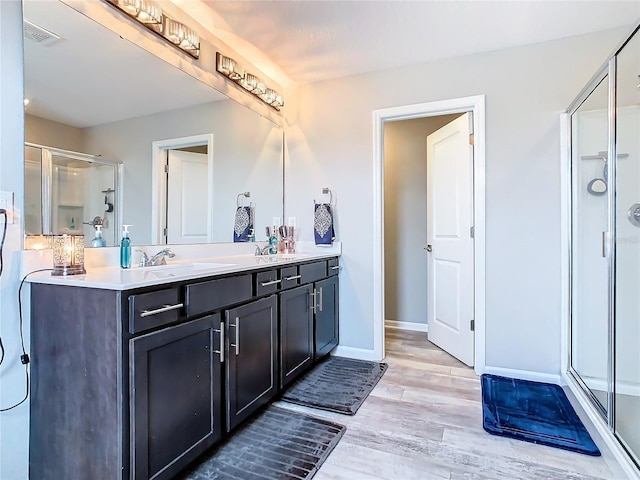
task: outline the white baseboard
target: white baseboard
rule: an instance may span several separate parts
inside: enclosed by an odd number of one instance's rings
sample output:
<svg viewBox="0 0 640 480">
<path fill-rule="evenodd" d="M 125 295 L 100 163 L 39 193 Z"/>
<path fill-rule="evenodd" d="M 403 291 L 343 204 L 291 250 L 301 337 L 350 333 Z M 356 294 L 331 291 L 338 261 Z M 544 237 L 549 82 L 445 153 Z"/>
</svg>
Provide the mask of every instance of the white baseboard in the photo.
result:
<svg viewBox="0 0 640 480">
<path fill-rule="evenodd" d="M 331 355 L 336 356 L 358 359 L 362 360 L 377 361 L 381 361 L 383 358 L 377 358 L 375 354 L 374 350 L 364 349 L 339 345 L 332 351 Z"/>
<path fill-rule="evenodd" d="M 422 332 L 428 332 L 428 327 L 426 323 L 411 322 L 391 320 L 385 320 L 385 327 L 390 328 L 413 331 Z"/>
<path fill-rule="evenodd" d="M 640 472 L 628 455 L 624 449 L 616 439 L 597 409 L 591 402 L 582 389 L 570 375 L 562 374 L 562 381 L 566 386 L 565 390 L 573 405 L 593 439 L 598 446 L 604 458 L 612 472 L 615 478 L 624 478 L 630 480 L 640 480 Z"/>
<path fill-rule="evenodd" d="M 514 378 L 531 381 L 556 384 L 561 385 L 561 378 L 560 374 L 548 374 L 530 371 L 511 369 L 500 367 L 485 366 L 483 373 L 501 376 L 510 378 Z"/>
</svg>

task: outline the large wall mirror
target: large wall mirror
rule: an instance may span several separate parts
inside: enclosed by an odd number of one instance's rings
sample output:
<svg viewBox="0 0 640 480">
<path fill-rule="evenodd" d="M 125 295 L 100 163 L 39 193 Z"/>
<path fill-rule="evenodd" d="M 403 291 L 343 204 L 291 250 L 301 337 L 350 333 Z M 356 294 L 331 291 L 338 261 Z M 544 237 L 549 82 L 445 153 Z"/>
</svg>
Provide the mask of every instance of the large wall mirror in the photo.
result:
<svg viewBox="0 0 640 480">
<path fill-rule="evenodd" d="M 196 243 L 233 242 L 237 205 L 250 207 L 257 240 L 264 238 L 264 228 L 283 213 L 283 132 L 280 126 L 218 92 L 213 88 L 118 35 L 60 1 L 24 0 L 25 37 L 24 44 L 25 74 L 25 96 L 29 101 L 25 111 L 25 212 L 25 233 L 27 237 L 40 234 L 83 233 L 88 247 L 95 232 L 95 224 L 101 222 L 108 247 L 118 243 L 121 224 L 133 224 L 131 236 L 135 244 Z M 59 161 L 42 161 L 44 149 Z M 105 166 L 113 165 L 110 175 L 104 175 Z"/>
</svg>

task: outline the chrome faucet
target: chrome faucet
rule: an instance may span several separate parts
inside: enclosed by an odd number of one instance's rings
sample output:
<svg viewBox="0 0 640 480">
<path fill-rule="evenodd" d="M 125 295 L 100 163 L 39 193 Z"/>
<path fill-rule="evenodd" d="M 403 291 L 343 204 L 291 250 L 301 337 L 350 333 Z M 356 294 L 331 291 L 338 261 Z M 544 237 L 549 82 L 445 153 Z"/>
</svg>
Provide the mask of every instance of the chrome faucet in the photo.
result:
<svg viewBox="0 0 640 480">
<path fill-rule="evenodd" d="M 269 252 L 271 245 L 267 244 L 266 246 L 261 248 L 260 246 L 256 244 L 255 253 L 254 251 L 255 256 L 267 255 Z"/>
<path fill-rule="evenodd" d="M 141 267 L 145 267 L 148 265 L 149 261 L 149 259 L 147 253 L 142 250 L 138 249 L 136 249 L 136 252 L 140 252 L 141 254 L 140 260 L 138 266 Z"/>
<path fill-rule="evenodd" d="M 146 263 L 147 266 L 151 266 L 166 265 L 166 257 L 171 258 L 175 257 L 175 253 L 171 250 L 167 248 L 162 250 L 151 257 Z"/>
</svg>

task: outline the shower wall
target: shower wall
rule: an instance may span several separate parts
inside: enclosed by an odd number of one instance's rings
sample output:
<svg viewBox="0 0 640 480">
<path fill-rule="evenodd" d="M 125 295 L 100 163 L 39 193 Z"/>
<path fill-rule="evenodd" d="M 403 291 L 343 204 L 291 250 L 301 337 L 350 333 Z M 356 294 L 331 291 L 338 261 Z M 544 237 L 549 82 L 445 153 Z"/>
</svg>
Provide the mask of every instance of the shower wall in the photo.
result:
<svg viewBox="0 0 640 480">
<path fill-rule="evenodd" d="M 597 195 L 589 192 L 587 187 L 591 181 L 602 177 L 604 181 L 606 165 L 603 158 L 597 158 L 599 153 L 608 151 L 608 119 L 607 110 L 595 110 L 579 111 L 574 117 L 572 128 L 574 165 L 572 165 L 574 214 L 578 221 L 573 222 L 572 289 L 572 365 L 591 390 L 607 391 L 608 360 L 608 259 L 602 255 L 602 233 L 608 230 L 607 194 Z M 606 83 L 597 88 L 603 88 L 606 94 Z"/>
<path fill-rule="evenodd" d="M 640 350 L 637 343 L 640 338 L 640 43 L 640 26 L 576 101 L 571 110 L 571 265 L 570 372 L 587 392 L 594 405 L 599 406 L 607 426 L 640 470 Z"/>
<path fill-rule="evenodd" d="M 572 311 L 575 323 L 583 328 L 574 329 L 574 345 L 572 363 L 583 379 L 592 388 L 607 391 L 608 330 L 608 259 L 602 255 L 602 233 L 608 230 L 608 211 L 607 194 L 595 195 L 588 192 L 587 186 L 591 180 L 605 177 L 606 164 L 603 160 L 592 157 L 608 149 L 608 111 L 600 109 L 578 112 L 572 130 L 576 160 L 572 169 L 574 176 L 574 206 L 579 204 L 578 221 L 574 222 Z M 616 315 L 619 328 L 623 328 L 630 334 L 618 340 L 620 349 L 627 352 L 627 358 L 621 358 L 617 378 L 620 388 L 635 390 L 640 394 L 640 382 L 638 377 L 637 354 L 631 347 L 639 339 L 640 297 L 636 288 L 640 283 L 640 245 L 637 240 L 640 227 L 634 226 L 627 218 L 627 210 L 633 204 L 640 201 L 640 163 L 638 157 L 637 134 L 640 130 L 640 106 L 630 106 L 618 109 L 618 135 L 617 188 L 616 193 L 617 217 L 625 220 L 618 223 L 615 244 L 617 257 L 626 259 L 617 264 L 617 277 L 625 280 L 616 284 L 616 295 L 627 300 L 618 303 Z"/>
<path fill-rule="evenodd" d="M 616 237 L 615 241 L 616 257 L 616 310 L 615 314 L 616 326 L 616 392 L 640 396 L 640 350 L 638 346 L 640 339 L 640 226 L 635 225 L 629 220 L 628 213 L 630 208 L 640 200 L 640 150 L 639 145 L 640 119 L 640 106 L 629 106 L 618 109 L 617 130 L 617 152 L 618 156 L 616 182 Z"/>
</svg>

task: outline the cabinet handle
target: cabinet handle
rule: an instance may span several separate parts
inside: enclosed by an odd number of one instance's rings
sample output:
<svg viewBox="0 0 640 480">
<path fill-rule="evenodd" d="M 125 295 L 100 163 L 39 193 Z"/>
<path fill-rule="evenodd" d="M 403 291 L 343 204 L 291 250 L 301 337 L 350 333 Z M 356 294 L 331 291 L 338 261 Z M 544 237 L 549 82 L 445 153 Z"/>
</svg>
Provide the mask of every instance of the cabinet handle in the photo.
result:
<svg viewBox="0 0 640 480">
<path fill-rule="evenodd" d="M 343 267 L 339 266 L 333 266 L 329 268 L 332 270 L 339 270 Z"/>
<path fill-rule="evenodd" d="M 285 277 L 285 279 L 283 280 L 289 281 L 301 278 L 303 276 L 299 275 L 295 275 L 293 276 Z"/>
<path fill-rule="evenodd" d="M 316 291 L 314 288 L 313 292 L 309 293 L 312 298 L 311 309 L 312 309 L 314 314 L 316 313 Z"/>
<path fill-rule="evenodd" d="M 268 286 L 281 283 L 281 280 L 270 280 L 272 281 L 263 282 L 262 281 L 260 285 L 263 287 Z"/>
<path fill-rule="evenodd" d="M 157 309 L 151 310 L 144 310 L 140 313 L 140 317 L 145 317 L 165 312 L 182 308 L 185 305 L 182 303 L 177 303 L 179 304 L 171 305 L 165 305 L 162 307 Z"/>
<path fill-rule="evenodd" d="M 228 325 L 235 328 L 235 344 L 234 344 L 229 345 L 235 347 L 235 355 L 237 356 L 239 353 L 239 338 L 240 322 L 240 318 L 236 316 L 235 321 L 235 325 L 233 324 Z"/>
<path fill-rule="evenodd" d="M 323 287 L 320 287 L 319 291 L 320 297 L 318 307 L 319 307 L 319 311 L 322 312 L 323 310 Z"/>
<path fill-rule="evenodd" d="M 220 362 L 224 364 L 224 359 L 225 335 L 224 330 L 225 332 L 225 323 L 221 321 L 220 325 L 221 324 L 220 330 L 213 330 L 216 332 L 220 333 L 220 348 L 218 351 L 214 350 L 214 353 L 218 353 L 220 356 Z"/>
</svg>

